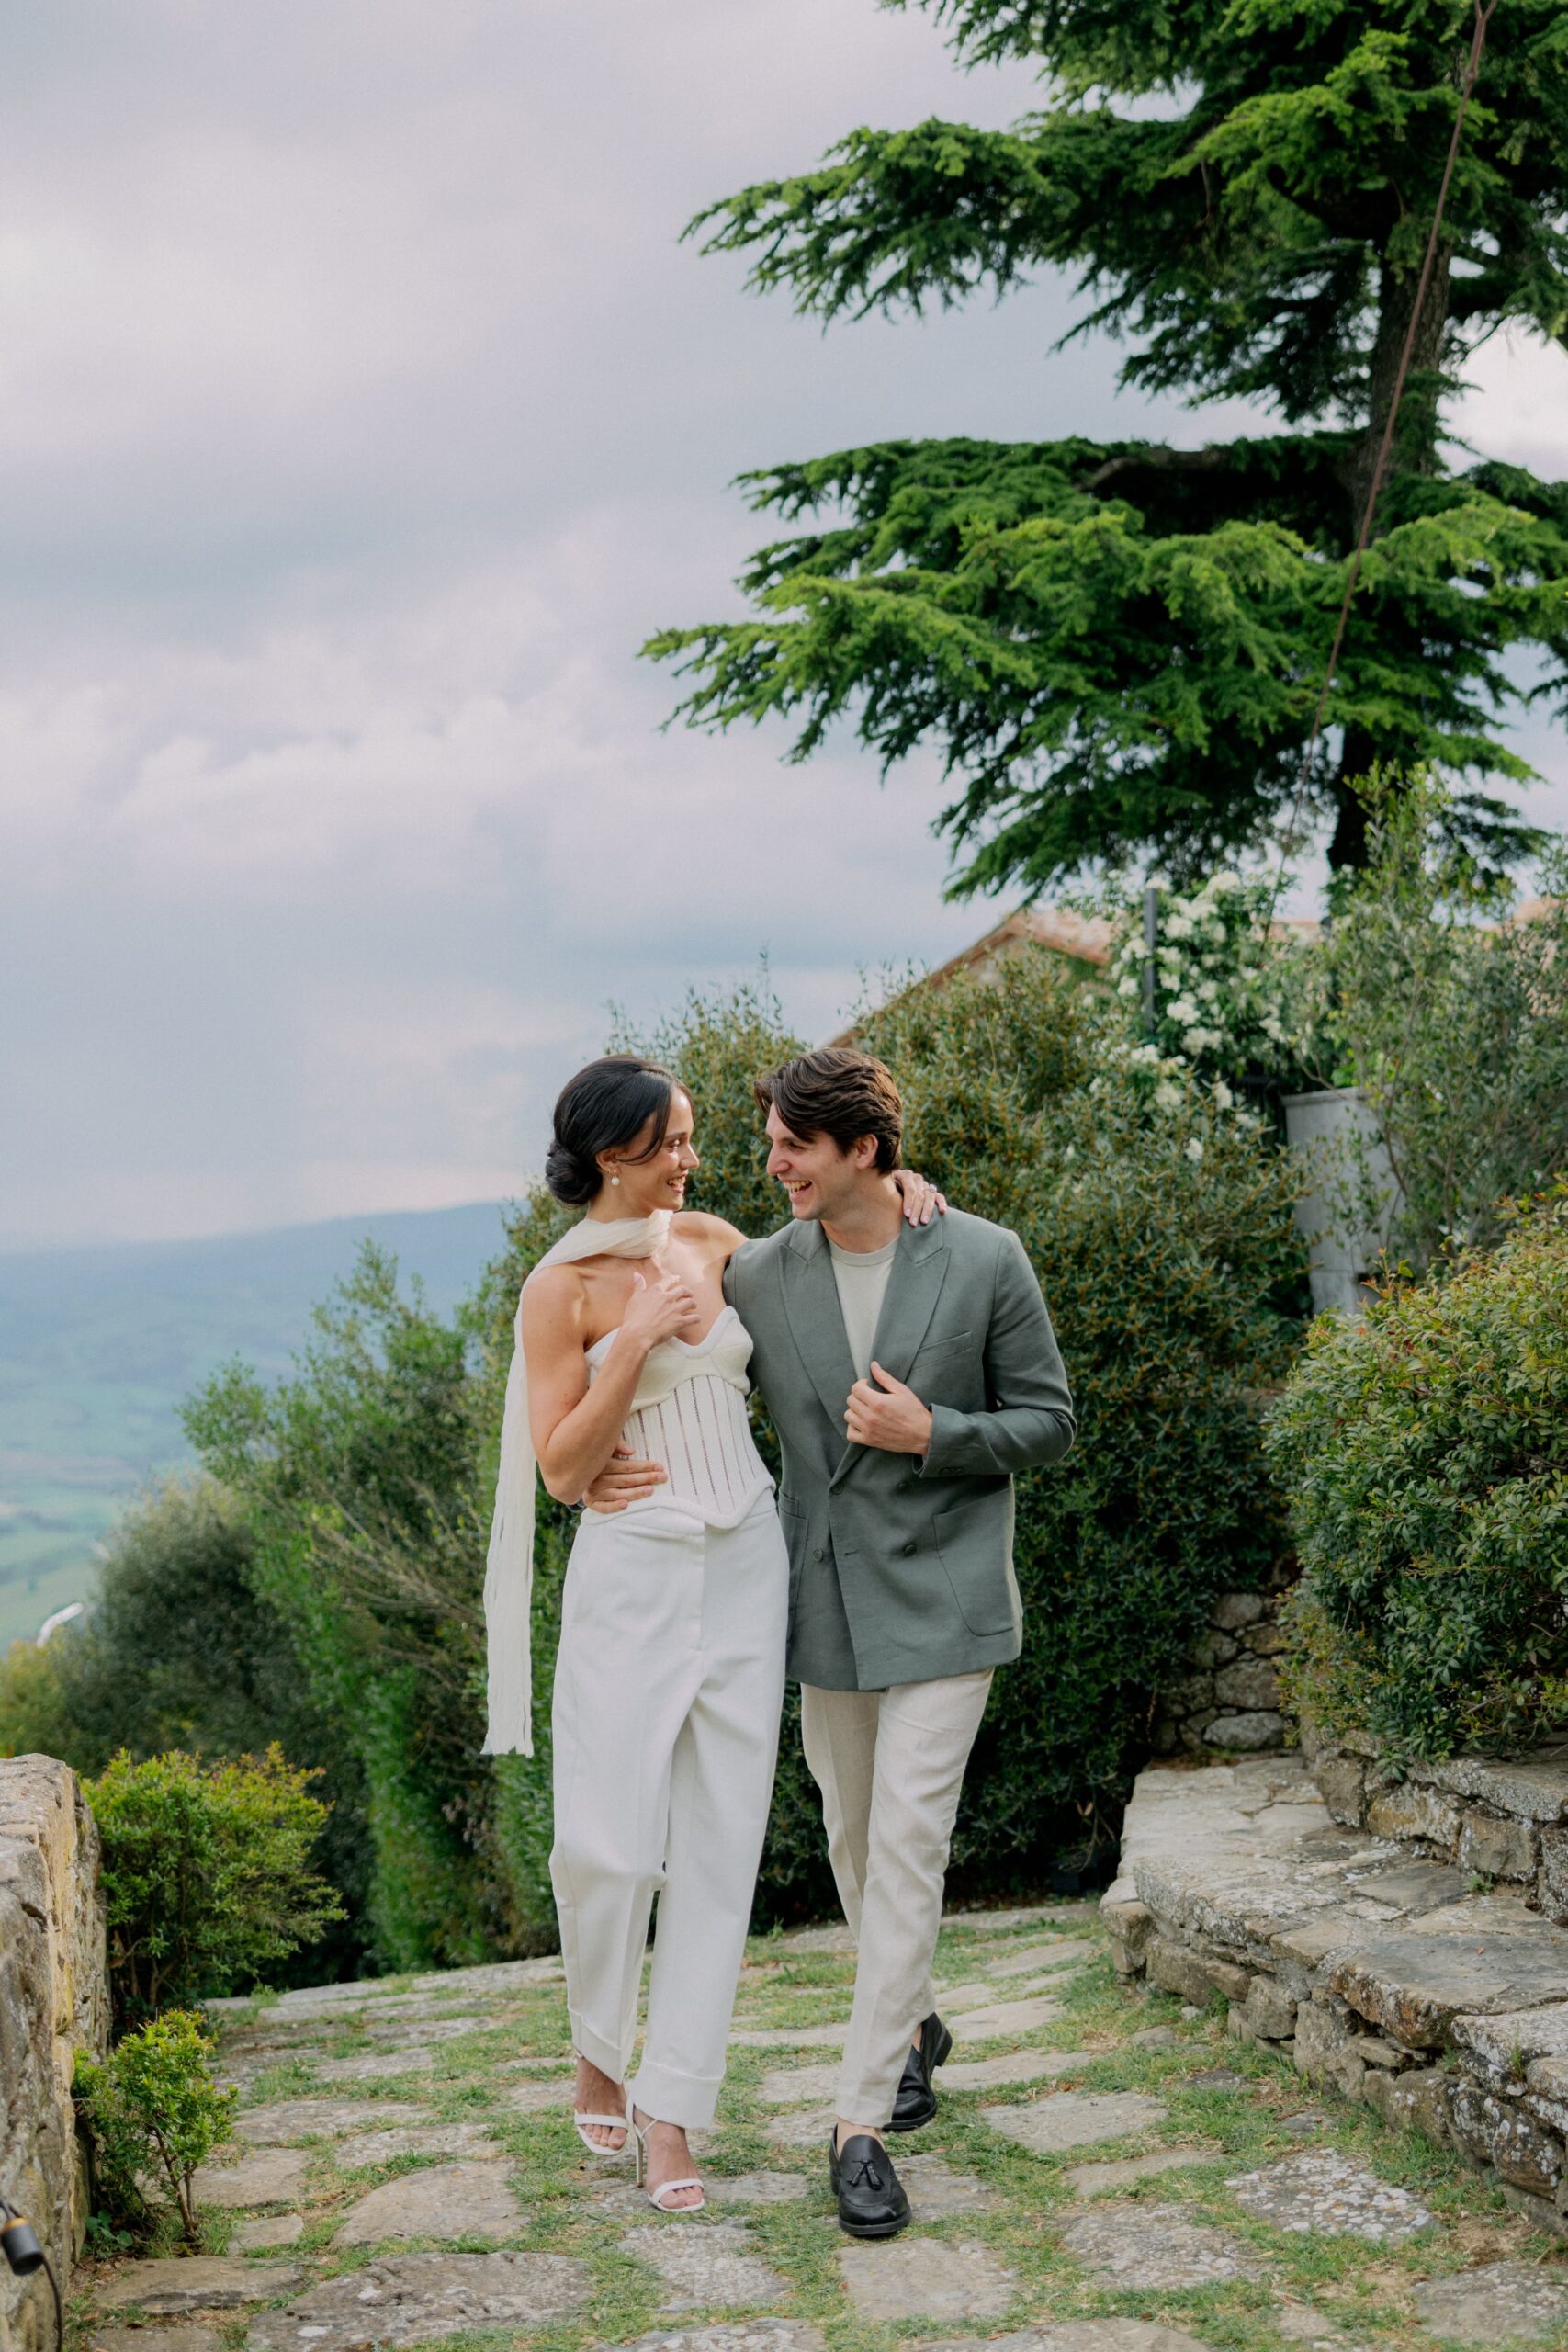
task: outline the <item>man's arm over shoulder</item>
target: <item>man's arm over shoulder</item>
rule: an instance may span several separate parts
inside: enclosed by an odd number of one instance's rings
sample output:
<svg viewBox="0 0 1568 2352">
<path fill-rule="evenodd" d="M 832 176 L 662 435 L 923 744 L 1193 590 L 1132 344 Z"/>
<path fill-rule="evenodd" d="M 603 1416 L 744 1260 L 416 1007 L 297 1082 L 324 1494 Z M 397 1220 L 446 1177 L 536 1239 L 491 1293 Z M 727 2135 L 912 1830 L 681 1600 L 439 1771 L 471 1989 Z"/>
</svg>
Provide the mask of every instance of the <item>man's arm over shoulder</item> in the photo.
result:
<svg viewBox="0 0 1568 2352">
<path fill-rule="evenodd" d="M 993 1270 L 993 1289 L 985 1344 L 987 1383 L 993 1403 L 991 1409 L 968 1414 L 940 1404 L 932 1408 L 932 1432 L 924 1467 L 926 1475 L 994 1476 L 1057 1462 L 1068 1453 L 1077 1430 L 1066 1376 L 1042 1290 L 1018 1235 L 1001 1228 Z"/>
<path fill-rule="evenodd" d="M 749 1293 L 754 1295 L 753 1288 L 764 1262 L 784 1240 L 791 1229 L 786 1227 L 778 1233 L 760 1239 L 743 1238 L 729 1257 L 724 1272 L 723 1285 L 726 1301 L 736 1307 L 745 1321 L 745 1301 Z"/>
</svg>

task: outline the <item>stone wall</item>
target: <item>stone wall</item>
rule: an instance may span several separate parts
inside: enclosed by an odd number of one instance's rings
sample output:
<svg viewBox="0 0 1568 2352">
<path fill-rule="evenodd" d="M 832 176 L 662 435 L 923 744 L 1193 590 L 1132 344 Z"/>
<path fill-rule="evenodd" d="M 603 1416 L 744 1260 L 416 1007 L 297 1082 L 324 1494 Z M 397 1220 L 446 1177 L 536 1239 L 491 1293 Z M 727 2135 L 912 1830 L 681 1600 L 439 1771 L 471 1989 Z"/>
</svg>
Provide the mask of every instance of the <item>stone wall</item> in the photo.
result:
<svg viewBox="0 0 1568 2352">
<path fill-rule="evenodd" d="M 1303 1725 L 1303 1747 L 1327 1810 L 1336 1821 L 1454 1865 L 1474 1882 L 1517 1889 L 1549 1919 L 1568 1924 L 1568 1743 L 1555 1742 L 1500 1761 L 1466 1756 L 1434 1764 L 1414 1763 L 1396 1775 L 1381 1764 L 1377 1742 L 1369 1738 L 1324 1743 Z"/>
<path fill-rule="evenodd" d="M 1275 1661 L 1284 1638 L 1278 1622 L 1280 1608 L 1293 1580 L 1293 1569 L 1280 1568 L 1265 1589 L 1222 1593 L 1212 1606 L 1206 1628 L 1191 1652 L 1188 1674 L 1160 1695 L 1152 1740 L 1156 1754 L 1277 1751 L 1284 1746 L 1288 1721 L 1281 1710 Z"/>
<path fill-rule="evenodd" d="M 1234 2036 L 1271 2048 L 1304 2075 L 1446 2144 L 1495 2178 L 1507 2200 L 1544 2231 L 1568 2238 L 1568 1931 L 1541 1915 L 1522 1885 L 1489 1890 L 1475 1875 L 1332 1818 L 1300 1756 L 1200 1768 L 1154 1767 L 1139 1777 L 1125 1819 L 1121 1876 L 1101 1902 L 1118 1969 L 1200 2005 L 1223 1998 Z"/>
<path fill-rule="evenodd" d="M 28 1756 L 0 1762 L 0 2190 L 33 2222 L 65 2290 L 86 2220 L 86 2181 L 75 2133 L 71 2087 L 77 2051 L 101 2055 L 107 2043 L 108 1997 L 96 1831 L 73 1772 L 54 1758 Z M 53 2342 L 52 2309 L 42 2275 L 17 2281 L 0 2263 L 0 2352 L 31 2352 Z"/>
</svg>

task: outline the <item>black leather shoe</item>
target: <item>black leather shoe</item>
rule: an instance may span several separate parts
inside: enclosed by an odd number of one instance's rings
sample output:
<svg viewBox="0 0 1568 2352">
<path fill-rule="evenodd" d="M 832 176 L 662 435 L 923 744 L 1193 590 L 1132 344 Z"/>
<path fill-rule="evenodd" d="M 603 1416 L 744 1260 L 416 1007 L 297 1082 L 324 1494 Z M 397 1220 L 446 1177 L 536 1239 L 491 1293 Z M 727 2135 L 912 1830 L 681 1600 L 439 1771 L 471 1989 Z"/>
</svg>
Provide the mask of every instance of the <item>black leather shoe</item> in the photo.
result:
<svg viewBox="0 0 1568 2352">
<path fill-rule="evenodd" d="M 852 2134 L 840 2151 L 836 2129 L 829 2140 L 830 2185 L 838 2202 L 838 2218 L 844 2232 L 856 2238 L 883 2238 L 897 2233 L 910 2222 L 910 2205 L 886 2149 L 871 2132 Z"/>
<path fill-rule="evenodd" d="M 896 2133 L 917 2130 L 931 2120 L 937 2110 L 938 2098 L 931 2078 L 935 2069 L 945 2062 L 953 2047 L 952 2035 L 936 2012 L 924 2020 L 919 2046 L 912 2045 L 902 2076 L 888 2128 Z"/>
</svg>

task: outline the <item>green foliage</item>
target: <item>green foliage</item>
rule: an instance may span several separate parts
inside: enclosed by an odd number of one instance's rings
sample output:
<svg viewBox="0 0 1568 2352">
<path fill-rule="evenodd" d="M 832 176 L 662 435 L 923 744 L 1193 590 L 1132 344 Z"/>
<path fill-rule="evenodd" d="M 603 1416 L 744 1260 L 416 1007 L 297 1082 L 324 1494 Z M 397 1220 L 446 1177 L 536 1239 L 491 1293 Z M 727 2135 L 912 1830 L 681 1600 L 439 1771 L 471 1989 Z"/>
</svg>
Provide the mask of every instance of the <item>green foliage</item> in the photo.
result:
<svg viewBox="0 0 1568 2352">
<path fill-rule="evenodd" d="M 342 1911 L 336 1894 L 310 1868 L 310 1855 L 327 1815 L 309 1791 L 311 1771 L 291 1768 L 276 1744 L 263 1756 L 209 1764 L 176 1750 L 139 1762 L 119 1755 L 85 1789 L 102 1842 L 111 1985 L 119 2019 L 136 2018 L 265 1981 L 267 1970 L 301 1945 L 315 1942 Z"/>
<path fill-rule="evenodd" d="M 311 1701 L 289 1625 L 254 1586 L 255 1540 L 237 1499 L 210 1478 L 170 1482 L 127 1511 L 107 1540 L 97 1598 L 85 1622 L 61 1629 L 43 1648 L 18 1643 L 0 1666 L 0 1752 L 40 1751 L 60 1757 L 88 1777 L 100 1772 L 121 1750 L 141 1760 L 175 1747 L 213 1758 L 258 1752 L 278 1740 L 287 1754 L 317 1769 L 331 1810 L 320 1844 L 323 1870 L 354 1911 L 363 1905 L 367 1815 L 356 1751 L 329 1709 Z M 310 1950 L 313 1973 L 352 1973 L 360 1946 L 343 1922 Z"/>
<path fill-rule="evenodd" d="M 1106 328 L 1129 343 L 1122 380 L 1144 390 L 1262 401 L 1293 430 L 1186 451 L 1152 444 L 887 442 L 749 475 L 756 504 L 787 518 L 831 518 L 760 551 L 743 579 L 756 618 L 660 631 L 646 649 L 696 680 L 680 708 L 694 725 L 789 717 L 800 758 L 845 714 L 886 766 L 931 741 L 959 788 L 942 823 L 964 859 L 955 888 L 1040 888 L 1062 873 L 1151 846 L 1183 876 L 1258 837 L 1292 797 L 1404 341 L 1457 105 L 1472 13 L 1454 0 L 1410 0 L 1395 19 L 1366 0 L 1327 0 L 1307 18 L 1281 0 L 1236 0 L 1218 9 L 920 0 L 951 26 L 960 62 L 1021 56 L 1038 66 L 1051 102 L 1005 131 L 934 119 L 904 130 L 856 130 L 818 168 L 747 187 L 697 216 L 706 250 L 750 254 L 751 282 L 827 319 L 950 305 L 1055 266 L 1095 297 L 1075 333 Z M 1311 782 L 1315 805 L 1336 814 L 1335 864 L 1359 865 L 1364 847 L 1354 783 L 1374 761 L 1433 760 L 1482 777 L 1526 773 L 1496 720 L 1524 692 L 1506 656 L 1518 643 L 1544 649 L 1555 692 L 1568 654 L 1568 488 L 1495 463 L 1452 470 L 1442 457 L 1441 406 L 1471 349 L 1506 321 L 1556 338 L 1568 320 L 1568 46 L 1556 0 L 1523 0 L 1493 17 L 1381 502 L 1328 715 L 1331 745 Z M 1497 801 L 1477 794 L 1457 811 L 1473 842 L 1519 849 L 1527 836 Z"/>
<path fill-rule="evenodd" d="M 1270 935 L 1275 892 L 1269 882 L 1245 882 L 1234 872 L 1221 870 L 1188 897 L 1166 888 L 1158 891 L 1151 1041 L 1164 1057 L 1178 1057 L 1223 1085 L 1225 1092 L 1252 1074 L 1285 1080 L 1298 1074 L 1300 1013 L 1312 994 L 1313 959 L 1303 946 Z M 1129 1023 L 1142 1030 L 1146 950 L 1141 893 L 1116 909 L 1117 943 L 1111 960 L 1112 982 Z"/>
<path fill-rule="evenodd" d="M 1525 920 L 1497 921 L 1512 894 L 1450 845 L 1446 793 L 1427 777 L 1416 776 L 1394 790 L 1385 779 L 1372 781 L 1370 867 L 1347 882 L 1323 963 L 1324 988 L 1343 1058 L 1335 1077 L 1359 1087 L 1378 1116 L 1402 1196 L 1396 1229 L 1400 1245 L 1420 1264 L 1448 1250 L 1492 1246 L 1500 1236 L 1505 1201 L 1544 1189 L 1568 1167 L 1568 843 L 1556 842 L 1542 868 L 1543 897 Z"/>
<path fill-rule="evenodd" d="M 210 2070 L 216 2045 L 203 2033 L 199 2018 L 183 2009 L 168 2009 L 124 2036 L 103 2064 L 79 2055 L 73 2088 L 93 2143 L 96 2189 L 107 2220 L 149 2221 L 145 2189 L 154 2180 L 167 2189 L 188 2245 L 199 2245 L 198 2218 L 192 2192 L 192 2177 L 216 2147 L 228 2138 L 238 2098 L 237 2090 L 219 2088 Z"/>
<path fill-rule="evenodd" d="M 243 1502 L 254 1537 L 254 1588 L 286 1624 L 315 1705 L 331 1716 L 353 1758 L 364 1805 L 366 1888 L 358 1928 L 369 1963 L 391 1970 L 463 1964 L 501 1950 L 536 1949 L 552 1934 L 550 1911 L 533 1911 L 507 1860 L 495 1778 L 476 1761 L 483 1733 L 482 1582 L 500 1404 L 496 1383 L 479 1375 L 479 1325 L 467 1315 L 449 1322 L 400 1294 L 394 1261 L 367 1247 L 354 1274 L 314 1316 L 314 1333 L 293 1378 L 269 1387 L 238 1365 L 210 1384 L 187 1411 L 186 1428 L 209 1466 Z"/>
<path fill-rule="evenodd" d="M 1458 1749 L 1526 1745 L 1568 1717 L 1568 1193 L 1560 1191 L 1518 1225 L 1494 1255 L 1418 1285 L 1387 1284 L 1362 1321 L 1321 1317 L 1269 1424 L 1268 1444 L 1285 1487 L 1304 1573 L 1293 1610 L 1290 1676 L 1297 1702 L 1325 1732 L 1370 1731 L 1393 1756 L 1444 1757 Z"/>
</svg>

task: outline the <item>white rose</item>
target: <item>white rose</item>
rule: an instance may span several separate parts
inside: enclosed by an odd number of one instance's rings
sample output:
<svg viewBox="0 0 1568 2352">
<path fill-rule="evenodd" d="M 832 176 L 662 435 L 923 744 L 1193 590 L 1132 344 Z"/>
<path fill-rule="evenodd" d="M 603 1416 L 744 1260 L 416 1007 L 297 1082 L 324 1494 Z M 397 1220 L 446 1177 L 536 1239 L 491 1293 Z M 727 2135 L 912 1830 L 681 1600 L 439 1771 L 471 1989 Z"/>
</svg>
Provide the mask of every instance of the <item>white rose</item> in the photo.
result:
<svg viewBox="0 0 1568 2352">
<path fill-rule="evenodd" d="M 1162 1080 L 1155 1088 L 1154 1098 L 1156 1106 L 1164 1110 L 1174 1110 L 1179 1107 L 1183 1099 L 1182 1090 L 1169 1080 Z"/>
<path fill-rule="evenodd" d="M 1190 1026 L 1199 1021 L 1199 1009 L 1185 993 L 1172 1001 L 1167 1009 L 1168 1016 L 1173 1022 L 1185 1026 Z"/>
<path fill-rule="evenodd" d="M 1120 996 L 1129 1000 L 1135 999 L 1140 993 L 1141 983 L 1138 976 L 1134 973 L 1122 978 L 1117 984 L 1117 991 Z"/>
<path fill-rule="evenodd" d="M 1228 1110 L 1233 1106 L 1235 1100 L 1234 1092 L 1224 1080 L 1215 1080 L 1213 1087 L 1213 1098 L 1217 1106 L 1223 1110 Z"/>
<path fill-rule="evenodd" d="M 1195 928 L 1193 922 L 1186 916 L 1172 913 L 1167 917 L 1162 928 L 1166 936 L 1182 941 L 1191 936 Z"/>
<path fill-rule="evenodd" d="M 1201 1139 L 1194 1136 L 1189 1138 L 1184 1147 L 1185 1156 L 1193 1162 L 1201 1161 L 1205 1149 Z"/>
<path fill-rule="evenodd" d="M 1232 870 L 1225 869 L 1215 875 L 1212 879 L 1210 888 L 1215 895 L 1238 891 L 1244 887 L 1241 876 Z"/>
</svg>

